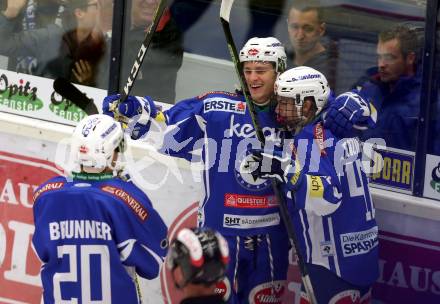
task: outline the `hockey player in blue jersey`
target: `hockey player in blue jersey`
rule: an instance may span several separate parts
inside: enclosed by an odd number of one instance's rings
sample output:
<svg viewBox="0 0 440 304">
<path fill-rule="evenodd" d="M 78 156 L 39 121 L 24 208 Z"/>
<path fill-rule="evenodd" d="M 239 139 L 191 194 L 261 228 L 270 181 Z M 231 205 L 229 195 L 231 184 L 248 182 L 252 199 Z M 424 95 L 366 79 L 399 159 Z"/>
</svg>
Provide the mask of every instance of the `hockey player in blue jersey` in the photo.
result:
<svg viewBox="0 0 440 304">
<path fill-rule="evenodd" d="M 284 182 L 288 200 L 293 199 L 290 209 L 294 227 L 300 245 L 299 249 L 305 260 L 318 303 L 368 303 L 371 287 L 378 277 L 378 229 L 375 219 L 375 211 L 368 186 L 368 180 L 361 163 L 362 148 L 358 139 L 354 137 L 341 139 L 323 126 L 322 118 L 319 114 L 328 101 L 329 91 L 327 81 L 322 73 L 308 67 L 299 67 L 287 71 L 280 75 L 275 84 L 277 103 L 275 111 L 278 121 L 295 134 L 291 144 L 285 146 L 283 151 L 253 150 L 254 166 L 253 175 L 256 179 L 274 177 Z M 351 99 L 360 97 L 346 92 L 341 98 Z"/>
<path fill-rule="evenodd" d="M 34 211 L 35 230 L 32 241 L 35 251 L 43 264 L 41 270 L 44 303 L 140 303 L 139 287 L 136 283 L 136 274 L 147 279 L 156 278 L 167 251 L 167 227 L 153 207 L 147 196 L 131 182 L 123 180 L 118 174 L 121 168 L 120 158 L 124 148 L 123 132 L 121 126 L 110 117 L 105 115 L 90 115 L 80 122 L 75 129 L 72 138 L 72 160 L 76 167 L 69 178 L 61 176 L 53 178 L 40 186 L 34 193 Z"/>
<path fill-rule="evenodd" d="M 219 231 L 227 241 L 231 252 L 226 284 L 231 289 L 226 292 L 231 294 L 230 303 L 255 303 L 260 294 L 268 294 L 269 301 L 280 302 L 286 287 L 285 282 L 287 276 L 289 243 L 283 224 L 280 219 L 278 204 L 269 181 L 261 179 L 254 180 L 248 169 L 250 158 L 248 147 L 260 147 L 243 95 L 239 92 L 235 93 L 223 92 L 211 92 L 179 102 L 167 111 L 159 112 L 150 97 L 138 98 L 130 96 L 126 102 L 118 106 L 119 113 L 128 117 L 140 114 L 131 119 L 132 130 L 131 137 L 137 139 L 144 135 L 150 129 L 151 119 L 164 121 L 168 127 L 164 137 L 163 153 L 192 160 L 192 151 L 202 147 L 202 158 L 205 168 L 203 172 L 204 196 L 200 201 L 198 215 L 198 226 L 207 226 Z M 256 106 L 260 123 L 263 127 L 268 142 L 279 144 L 279 136 L 276 122 L 271 112 L 273 108 L 273 86 L 278 74 L 284 71 L 286 64 L 286 56 L 282 44 L 275 38 L 251 38 L 239 53 L 246 80 L 252 99 Z M 338 114 L 344 114 L 335 123 L 340 129 L 352 128 L 352 124 L 364 116 L 359 106 L 353 105 L 347 106 L 343 103 L 338 106 L 345 111 L 334 111 Z M 112 95 L 103 100 L 103 112 L 113 116 L 112 105 L 120 96 Z"/>
</svg>

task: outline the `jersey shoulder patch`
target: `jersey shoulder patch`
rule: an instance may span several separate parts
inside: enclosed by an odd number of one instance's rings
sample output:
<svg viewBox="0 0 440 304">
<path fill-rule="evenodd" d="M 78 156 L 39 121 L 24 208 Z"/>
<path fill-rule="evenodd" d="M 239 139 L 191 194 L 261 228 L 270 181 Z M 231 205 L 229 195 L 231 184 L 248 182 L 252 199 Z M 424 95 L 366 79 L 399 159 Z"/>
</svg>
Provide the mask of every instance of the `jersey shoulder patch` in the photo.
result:
<svg viewBox="0 0 440 304">
<path fill-rule="evenodd" d="M 41 195 L 46 192 L 60 189 L 61 188 L 64 186 L 65 182 L 61 181 L 52 181 L 54 182 L 49 182 L 44 185 L 35 191 L 33 197 L 33 202 L 35 202 L 38 198 Z"/>
<path fill-rule="evenodd" d="M 234 97 L 234 98 L 238 97 L 238 94 L 230 92 L 224 91 L 211 91 L 207 92 L 196 97 L 199 99 L 203 99 L 207 97 L 209 95 L 221 96 L 228 97 Z"/>
<path fill-rule="evenodd" d="M 124 190 L 118 187 L 111 185 L 105 185 L 101 187 L 101 190 L 105 192 L 110 194 L 118 199 L 123 201 L 127 207 L 129 207 L 139 219 L 143 222 L 148 218 L 148 212 L 146 208 L 137 200 L 131 195 L 129 194 Z"/>
</svg>

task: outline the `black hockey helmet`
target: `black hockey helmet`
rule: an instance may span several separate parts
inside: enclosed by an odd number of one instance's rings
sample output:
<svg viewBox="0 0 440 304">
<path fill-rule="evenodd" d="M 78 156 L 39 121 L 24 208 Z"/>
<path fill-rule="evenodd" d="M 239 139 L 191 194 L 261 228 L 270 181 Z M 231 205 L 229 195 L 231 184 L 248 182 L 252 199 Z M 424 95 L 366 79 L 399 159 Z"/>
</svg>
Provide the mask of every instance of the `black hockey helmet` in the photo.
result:
<svg viewBox="0 0 440 304">
<path fill-rule="evenodd" d="M 229 252 L 227 242 L 219 233 L 207 228 L 185 228 L 180 230 L 176 237 L 171 243 L 167 259 L 167 267 L 172 271 L 180 265 L 184 280 L 179 285 L 176 281 L 176 287 L 181 288 L 189 283 L 198 284 L 210 285 L 218 281 L 224 277 L 229 259 Z"/>
</svg>

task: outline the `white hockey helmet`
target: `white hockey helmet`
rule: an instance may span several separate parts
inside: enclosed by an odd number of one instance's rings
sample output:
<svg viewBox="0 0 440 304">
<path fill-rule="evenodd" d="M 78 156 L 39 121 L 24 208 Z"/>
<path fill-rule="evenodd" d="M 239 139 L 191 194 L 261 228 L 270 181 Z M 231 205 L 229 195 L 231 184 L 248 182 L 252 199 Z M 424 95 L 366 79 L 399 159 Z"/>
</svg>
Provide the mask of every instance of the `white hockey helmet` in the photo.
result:
<svg viewBox="0 0 440 304">
<path fill-rule="evenodd" d="M 287 58 L 284 47 L 281 42 L 277 39 L 273 37 L 261 38 L 256 37 L 249 39 L 240 52 L 239 57 L 241 63 L 249 61 L 254 61 L 275 62 L 276 73 L 281 73 L 285 71 L 287 63 Z"/>
<path fill-rule="evenodd" d="M 99 172 L 108 167 L 115 169 L 112 165 L 112 160 L 115 149 L 119 147 L 119 152 L 125 152 L 124 134 L 121 125 L 109 116 L 101 114 L 96 114 L 88 116 L 78 123 L 74 130 L 72 138 L 71 155 L 74 167 L 73 171 L 78 171 L 81 166 L 91 168 Z"/>
<path fill-rule="evenodd" d="M 305 98 L 310 97 L 314 98 L 317 109 L 316 114 L 319 114 L 323 107 L 325 106 L 330 95 L 330 89 L 326 77 L 318 71 L 312 68 L 304 66 L 294 68 L 290 69 L 281 74 L 276 81 L 274 87 L 276 95 L 290 98 L 294 98 L 296 107 L 302 107 Z"/>
</svg>

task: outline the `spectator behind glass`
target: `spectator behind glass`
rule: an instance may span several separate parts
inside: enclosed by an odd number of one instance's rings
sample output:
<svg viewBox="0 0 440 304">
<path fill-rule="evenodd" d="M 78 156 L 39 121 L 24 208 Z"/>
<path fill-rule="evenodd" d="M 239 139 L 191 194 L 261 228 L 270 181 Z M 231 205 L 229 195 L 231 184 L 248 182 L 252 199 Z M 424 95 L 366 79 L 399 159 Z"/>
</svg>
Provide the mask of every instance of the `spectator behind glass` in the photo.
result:
<svg viewBox="0 0 440 304">
<path fill-rule="evenodd" d="M 5 9 L 0 14 L 0 54 L 9 57 L 8 64 L 8 70 L 40 76 L 44 74 L 46 64 L 57 56 L 59 42 L 63 33 L 63 17 L 64 5 L 59 0 L 6 0 L 4 4 Z"/>
<path fill-rule="evenodd" d="M 169 13 L 168 9 L 166 9 L 153 37 L 150 46 L 133 87 L 131 94 L 136 95 L 143 96 L 144 92 L 148 92 L 154 100 L 170 103 L 175 103 L 175 88 L 178 71 L 182 63 L 183 51 L 182 43 L 183 39 L 182 34 Z M 140 46 L 151 23 L 159 0 L 131 0 L 131 13 L 130 30 L 125 33 L 125 37 L 123 51 L 122 85 L 124 85 L 132 67 Z"/>
<path fill-rule="evenodd" d="M 70 0 L 67 8 L 68 14 L 73 20 L 74 27 L 63 35 L 59 52 L 58 58 L 50 62 L 47 69 L 48 76 L 55 78 L 58 77 L 63 77 L 75 83 L 90 86 L 96 86 L 99 69 L 99 65 L 104 56 L 106 45 L 103 33 L 98 26 L 98 19 L 100 6 L 97 0 Z"/>
<path fill-rule="evenodd" d="M 386 142 L 387 146 L 407 150 L 415 150 L 420 95 L 421 75 L 421 69 L 417 69 L 417 55 L 420 49 L 419 38 L 414 30 L 402 25 L 398 25 L 379 33 L 377 47 L 378 67 L 372 71 L 369 80 L 360 86 L 360 94 L 371 101 L 376 108 L 378 113 L 377 128 L 365 131 L 362 135 L 362 139 L 375 138 L 383 138 Z"/>
<path fill-rule="evenodd" d="M 344 79 L 337 78 L 338 63 L 339 63 L 337 51 L 335 49 L 336 45 L 332 44 L 327 48 L 322 41 L 326 31 L 326 25 L 323 19 L 323 13 L 317 2 L 313 1 L 296 1 L 289 5 L 287 22 L 289 39 L 293 49 L 287 49 L 288 67 L 306 66 L 314 68 L 324 74 L 329 82 L 330 88 L 338 94 L 347 90 L 349 86 L 344 84 L 346 79 L 350 79 L 351 84 L 352 78 L 349 74 L 349 67 L 342 69 L 348 73 L 343 75 Z"/>
</svg>

